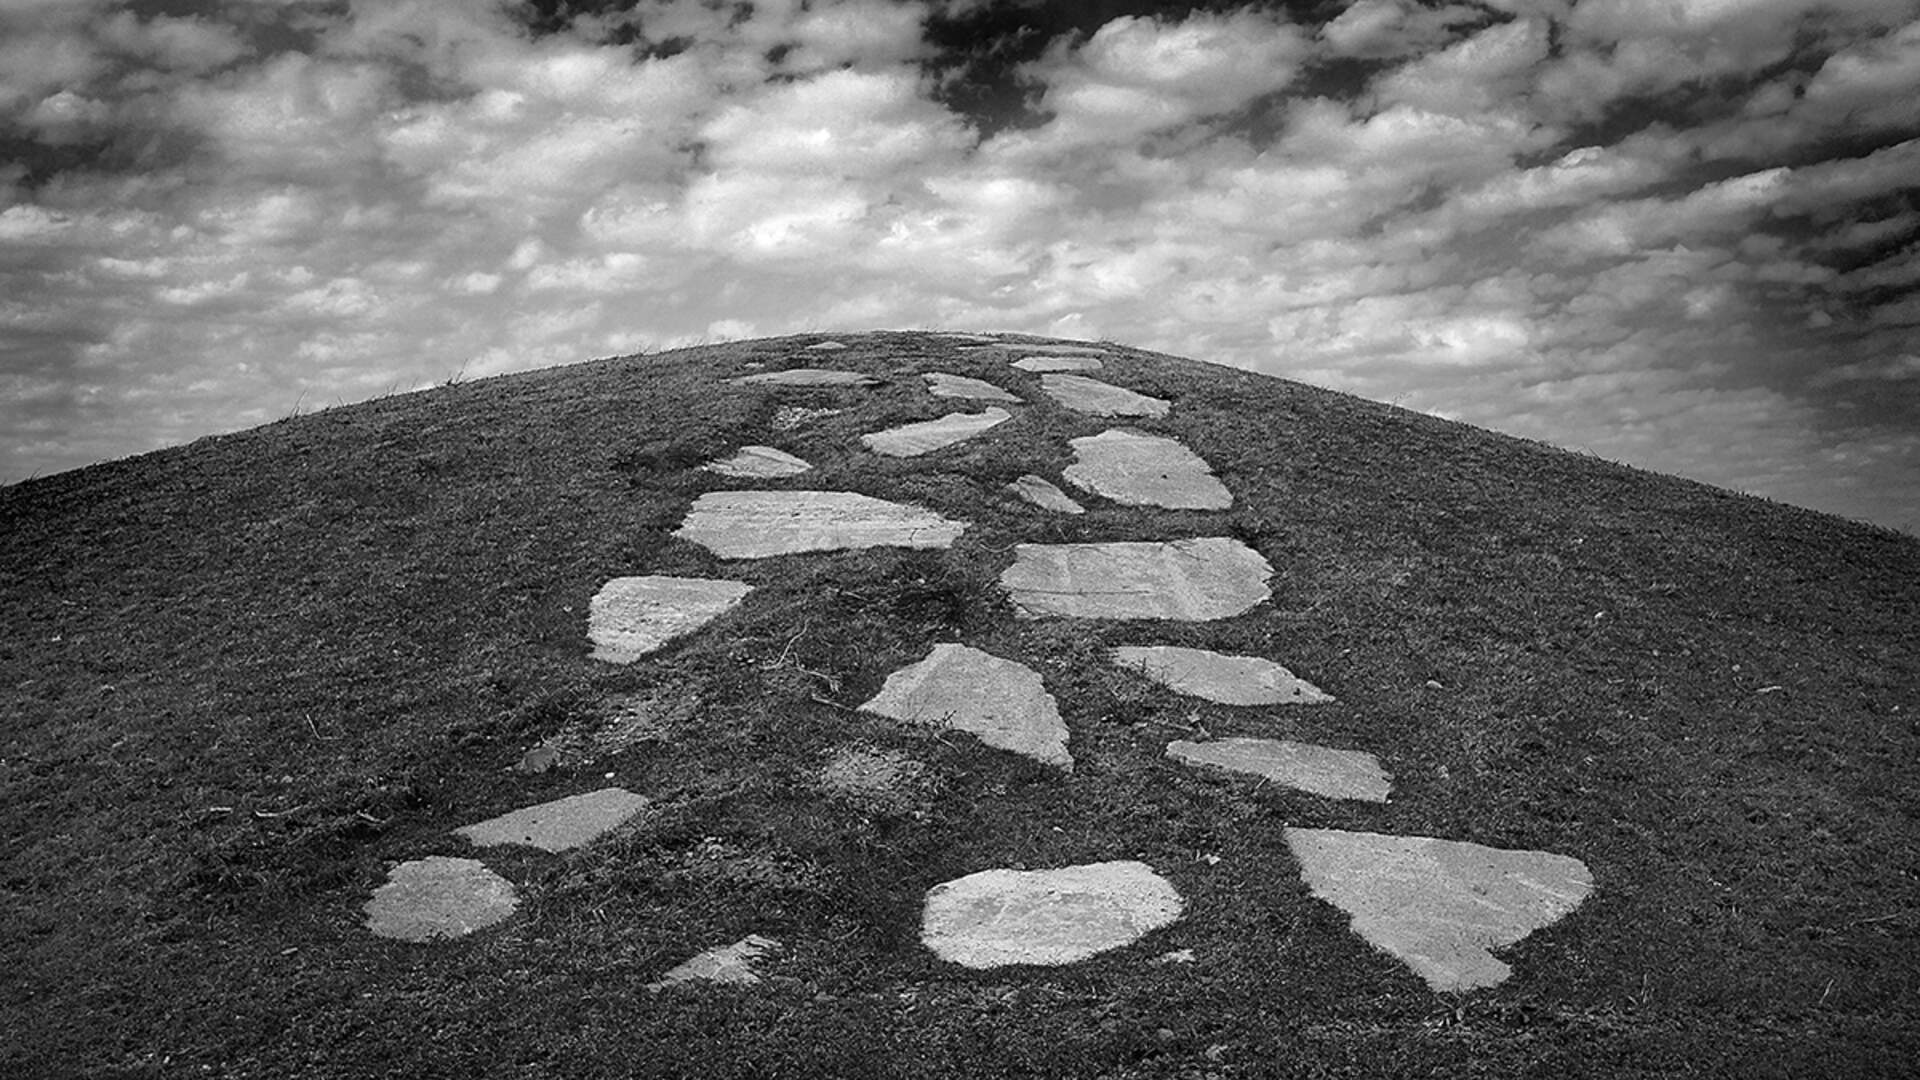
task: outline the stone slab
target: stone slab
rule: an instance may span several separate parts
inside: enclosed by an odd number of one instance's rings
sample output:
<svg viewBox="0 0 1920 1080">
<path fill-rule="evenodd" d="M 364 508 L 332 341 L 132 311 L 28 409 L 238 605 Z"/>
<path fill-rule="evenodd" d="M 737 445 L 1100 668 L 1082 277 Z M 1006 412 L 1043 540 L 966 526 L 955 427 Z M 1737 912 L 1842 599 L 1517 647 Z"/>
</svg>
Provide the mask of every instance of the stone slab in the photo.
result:
<svg viewBox="0 0 1920 1080">
<path fill-rule="evenodd" d="M 1014 368 L 1033 373 L 1073 372 L 1100 370 L 1103 366 L 1101 359 L 1094 356 L 1024 356 L 1010 364 Z"/>
<path fill-rule="evenodd" d="M 1053 355 L 1082 356 L 1104 356 L 1108 351 L 1101 346 L 1090 344 L 1012 342 L 1002 342 L 1006 347 L 1027 353 Z"/>
<path fill-rule="evenodd" d="M 803 459 L 773 447 L 752 445 L 743 447 L 730 457 L 709 463 L 702 468 L 720 475 L 742 478 L 775 478 L 796 475 L 812 470 L 812 466 Z"/>
<path fill-rule="evenodd" d="M 675 535 L 701 545 L 722 558 L 757 558 L 805 552 L 863 549 L 876 546 L 896 546 L 920 549 L 949 547 L 970 523 L 950 519 L 915 505 L 895 503 L 850 492 L 802 491 L 712 491 L 699 497 Z"/>
<path fill-rule="evenodd" d="M 980 434 L 1011 418 L 1011 412 L 991 406 L 980 413 L 951 413 L 936 419 L 912 423 L 862 436 L 861 440 L 869 449 L 888 456 L 903 457 L 917 456 L 953 445 Z"/>
<path fill-rule="evenodd" d="M 739 603 L 753 588 L 735 581 L 654 575 L 617 578 L 606 583 L 589 601 L 588 636 L 594 647 L 590 657 L 617 664 L 628 664 L 701 627 Z"/>
<path fill-rule="evenodd" d="M 830 340 L 819 342 L 805 347 L 810 350 L 829 351 L 835 351 L 847 348 L 847 344 L 834 340 Z"/>
<path fill-rule="evenodd" d="M 1081 514 L 1085 512 L 1084 508 L 1055 485 L 1038 475 L 1026 474 L 1007 485 L 1008 489 L 1023 499 L 1042 508 L 1068 514 Z"/>
<path fill-rule="evenodd" d="M 1109 655 L 1116 665 L 1135 669 L 1175 691 L 1226 705 L 1320 704 L 1334 701 L 1333 697 L 1273 661 L 1256 657 L 1228 655 L 1201 649 L 1172 646 L 1123 646 L 1114 648 Z"/>
<path fill-rule="evenodd" d="M 1164 417 L 1170 409 L 1170 402 L 1079 375 L 1067 374 L 1044 374 L 1042 378 L 1042 389 L 1065 407 L 1092 415 L 1107 416 Z"/>
<path fill-rule="evenodd" d="M 1063 471 L 1064 478 L 1077 486 L 1128 505 L 1149 505 L 1172 509 L 1220 510 L 1231 507 L 1232 495 L 1217 478 L 1206 461 L 1175 439 L 1114 428 L 1098 435 L 1072 439 L 1070 443 L 1077 460 Z"/>
<path fill-rule="evenodd" d="M 618 787 L 609 787 L 528 807 L 454 830 L 477 846 L 516 845 L 535 847 L 548 852 L 560 852 L 579 847 L 608 833 L 638 813 L 648 802 L 647 798 Z"/>
<path fill-rule="evenodd" d="M 972 874 L 934 887 L 927 893 L 922 920 L 921 941 L 944 960 L 977 969 L 1023 964 L 1056 966 L 1076 962 L 1132 942 L 1179 919 L 1184 903 L 1172 885 L 1139 861 L 1114 861 L 1035 871 L 996 869 Z"/>
<path fill-rule="evenodd" d="M 1371 944 L 1405 962 L 1437 992 L 1494 986 L 1508 978 L 1511 968 L 1493 956 L 1491 950 L 1509 945 L 1572 912 L 1593 890 L 1592 874 L 1579 859 L 1541 851 L 1499 849 L 1466 842 L 1335 830 L 1287 828 L 1286 839 L 1313 894 L 1350 915 L 1352 929 Z"/>
<path fill-rule="evenodd" d="M 1015 547 L 1015 562 L 999 577 L 1019 615 L 1026 617 L 1064 616 L 1085 618 L 1211 620 L 1239 615 L 1269 598 L 1272 567 L 1259 553 L 1231 538 L 1210 537 L 1168 542 L 1121 542 L 1047 545 L 1021 544 Z"/>
<path fill-rule="evenodd" d="M 864 373 L 832 369 L 794 368 L 734 378 L 730 381 L 738 385 L 788 387 L 870 387 L 878 385 L 884 380 Z"/>
<path fill-rule="evenodd" d="M 1020 398 L 995 384 L 982 380 L 941 372 L 932 372 L 922 375 L 928 384 L 928 391 L 935 396 L 989 401 L 1007 403 L 1019 403 Z"/>
<path fill-rule="evenodd" d="M 456 938 L 499 923 L 513 914 L 519 901 L 511 883 L 472 859 L 432 856 L 400 864 L 390 869 L 387 882 L 377 889 L 365 907 L 368 928 L 378 936 L 412 942 L 424 942 L 439 938 Z"/>
<path fill-rule="evenodd" d="M 1276 783 L 1325 797 L 1386 803 L 1391 781 L 1373 754 L 1352 750 L 1341 750 L 1292 741 L 1234 737 L 1200 743 L 1177 740 L 1168 745 L 1166 755 L 1187 764 L 1212 767 L 1261 776 Z"/>
<path fill-rule="evenodd" d="M 679 984 L 698 981 L 737 985 L 752 985 L 762 981 L 753 967 L 753 962 L 765 954 L 779 947 L 778 940 L 757 935 L 749 935 L 732 944 L 706 950 L 668 971 L 661 979 L 646 986 L 647 990 L 656 992 Z"/>
<path fill-rule="evenodd" d="M 1025 666 L 961 644 L 936 644 L 925 660 L 891 673 L 876 696 L 861 706 L 861 710 L 899 720 L 949 727 L 974 734 L 986 745 L 1015 752 L 1070 771 L 1073 763 L 1067 749 L 1068 730 L 1051 695 L 1045 689 L 1040 674 Z"/>
</svg>

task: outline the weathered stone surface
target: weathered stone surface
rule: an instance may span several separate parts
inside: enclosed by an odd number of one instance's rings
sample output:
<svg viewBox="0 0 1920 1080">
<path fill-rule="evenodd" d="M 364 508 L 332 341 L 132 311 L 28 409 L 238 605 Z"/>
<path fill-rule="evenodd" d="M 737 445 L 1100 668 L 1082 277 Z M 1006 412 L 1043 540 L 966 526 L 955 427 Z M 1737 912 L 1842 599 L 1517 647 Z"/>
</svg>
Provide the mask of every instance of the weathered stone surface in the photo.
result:
<svg viewBox="0 0 1920 1080">
<path fill-rule="evenodd" d="M 944 960 L 978 969 L 1016 964 L 1059 965 L 1075 962 L 1130 943 L 1177 920 L 1184 906 L 1173 886 L 1140 862 L 1115 861 L 1036 871 L 998 869 L 972 874 L 934 887 L 927 893 L 922 923 L 922 942 Z"/>
<path fill-rule="evenodd" d="M 1042 389 L 1062 405 L 1087 414 L 1103 416 L 1165 417 L 1171 407 L 1168 401 L 1078 375 L 1066 374 L 1048 374 L 1042 376 Z"/>
<path fill-rule="evenodd" d="M 780 945 L 777 940 L 757 935 L 750 935 L 732 944 L 707 950 L 668 971 L 661 979 L 646 986 L 649 991 L 659 991 L 675 985 L 693 981 L 701 981 L 740 985 L 757 984 L 761 978 L 753 968 L 753 961 Z"/>
<path fill-rule="evenodd" d="M 786 554 L 888 546 L 919 548 L 946 548 L 969 525 L 916 506 L 895 503 L 849 492 L 803 491 L 737 491 L 705 493 L 697 500 L 675 535 L 703 546 L 723 558 L 760 558 Z"/>
<path fill-rule="evenodd" d="M 1207 462 L 1175 439 L 1116 429 L 1069 441 L 1077 460 L 1062 473 L 1070 483 L 1129 505 L 1151 505 L 1174 509 L 1226 510 L 1233 500 L 1225 486 L 1214 476 Z"/>
<path fill-rule="evenodd" d="M 1211 537 L 1171 542 L 1124 542 L 1052 545 L 1022 544 L 1015 546 L 1016 561 L 999 577 L 1020 616 L 1063 616 L 1088 618 L 1209 620 L 1239 615 L 1267 599 L 1272 568 L 1262 556 L 1235 539 Z"/>
<path fill-rule="evenodd" d="M 862 436 L 861 442 L 873 451 L 895 457 L 917 456 L 958 443 L 981 433 L 1011 418 L 1011 414 L 1004 409 L 991 407 L 978 414 L 952 413 L 936 419 L 912 423 Z"/>
<path fill-rule="evenodd" d="M 1099 370 L 1104 366 L 1100 358 L 1093 356 L 1026 356 L 1013 362 L 1011 366 L 1021 370 L 1036 373 L 1090 371 Z"/>
<path fill-rule="evenodd" d="M 459 937 L 501 922 L 515 912 L 518 902 L 513 884 L 471 859 L 431 856 L 397 865 L 389 871 L 387 882 L 377 889 L 365 907 L 368 928 L 378 936 L 413 942 Z"/>
<path fill-rule="evenodd" d="M 941 372 L 933 372 L 922 375 L 928 384 L 928 391 L 935 396 L 960 398 L 1009 403 L 1019 403 L 1021 398 L 987 381 Z"/>
<path fill-rule="evenodd" d="M 1290 741 L 1253 738 L 1227 738 L 1203 743 L 1175 740 L 1166 749 L 1167 756 L 1188 764 L 1213 767 L 1261 776 L 1280 784 L 1327 797 L 1386 803 L 1390 789 L 1390 779 L 1373 755 L 1361 751 L 1341 750 Z"/>
<path fill-rule="evenodd" d="M 859 708 L 865 711 L 905 721 L 946 726 L 975 734 L 985 744 L 1025 755 L 1070 771 L 1073 763 L 1066 747 L 1068 732 L 1052 696 L 1045 691 L 1041 675 L 1025 666 L 960 644 L 936 644 L 927 659 L 891 674 L 877 695 Z"/>
<path fill-rule="evenodd" d="M 1009 484 L 1008 488 L 1025 500 L 1043 508 L 1067 514 L 1080 514 L 1086 512 L 1083 507 L 1050 482 L 1035 474 L 1026 474 Z"/>
<path fill-rule="evenodd" d="M 694 631 L 739 603 L 753 588 L 747 584 L 733 581 L 655 575 L 617 578 L 606 583 L 589 601 L 588 636 L 595 647 L 591 657 L 617 664 L 631 663 L 675 638 Z"/>
<path fill-rule="evenodd" d="M 535 847 L 550 852 L 559 852 L 582 846 L 623 824 L 647 804 L 647 798 L 618 787 L 610 787 L 532 806 L 454 830 L 479 847 L 509 844 Z"/>
<path fill-rule="evenodd" d="M 1114 664 L 1136 669 L 1173 690 L 1228 705 L 1317 704 L 1333 701 L 1332 697 L 1279 664 L 1263 658 L 1227 655 L 1202 649 L 1171 646 L 1121 646 L 1110 651 Z"/>
<path fill-rule="evenodd" d="M 884 380 L 864 373 L 832 369 L 794 368 L 735 378 L 730 381 L 736 384 L 755 386 L 808 387 L 869 387 L 878 385 Z"/>
<path fill-rule="evenodd" d="M 745 478 L 775 478 L 800 474 L 811 470 L 812 466 L 802 459 L 773 447 L 752 445 L 742 447 L 737 453 L 725 459 L 714 461 L 702 467 L 708 471 L 727 476 Z"/>
<path fill-rule="evenodd" d="M 819 342 L 805 347 L 810 350 L 829 351 L 835 351 L 847 348 L 847 344 L 834 340 L 830 340 Z"/>
<path fill-rule="evenodd" d="M 1462 990 L 1495 985 L 1505 980 L 1512 970 L 1489 951 L 1511 944 L 1568 914 L 1590 894 L 1594 884 L 1588 868 L 1576 858 L 1541 851 L 1507 850 L 1433 838 L 1328 830 L 1287 828 L 1286 839 L 1313 894 L 1349 914 L 1353 930 L 1376 947 L 1404 961 L 1435 990 Z"/>
</svg>

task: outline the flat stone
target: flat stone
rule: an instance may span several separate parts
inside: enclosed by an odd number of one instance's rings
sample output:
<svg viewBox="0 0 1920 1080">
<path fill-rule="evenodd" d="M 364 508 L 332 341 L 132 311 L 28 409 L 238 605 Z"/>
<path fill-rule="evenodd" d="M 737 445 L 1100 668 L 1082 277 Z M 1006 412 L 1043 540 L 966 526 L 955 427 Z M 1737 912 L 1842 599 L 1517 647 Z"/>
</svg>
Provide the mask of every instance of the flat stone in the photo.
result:
<svg viewBox="0 0 1920 1080">
<path fill-rule="evenodd" d="M 926 509 L 848 492 L 808 491 L 731 491 L 706 493 L 697 500 L 675 535 L 703 546 L 723 558 L 756 558 L 804 552 L 861 549 L 877 546 L 895 546 L 919 549 L 948 547 L 970 523 L 950 520 Z"/>
<path fill-rule="evenodd" d="M 1101 369 L 1104 363 L 1096 356 L 1026 356 L 1013 362 L 1011 366 L 1021 370 L 1036 373 L 1092 371 Z"/>
<path fill-rule="evenodd" d="M 838 341 L 830 340 L 813 344 L 805 347 L 810 350 L 833 351 L 847 349 L 847 345 Z"/>
<path fill-rule="evenodd" d="M 1065 479 L 1082 488 L 1128 505 L 1151 505 L 1174 509 L 1216 510 L 1229 508 L 1233 497 L 1212 472 L 1207 462 L 1175 439 L 1116 429 L 1069 441 L 1077 460 L 1063 471 Z"/>
<path fill-rule="evenodd" d="M 1082 356 L 1105 356 L 1108 350 L 1096 345 L 1087 344 L 1010 342 L 1003 344 L 1007 347 L 1027 353 L 1053 355 Z"/>
<path fill-rule="evenodd" d="M 751 964 L 766 953 L 779 947 L 779 941 L 758 935 L 750 935 L 730 945 L 710 949 L 698 954 L 667 972 L 661 979 L 646 986 L 647 990 L 656 992 L 685 982 L 700 981 L 739 985 L 753 985 L 762 980 Z"/>
<path fill-rule="evenodd" d="M 1056 966 L 1076 962 L 1132 942 L 1179 919 L 1184 904 L 1172 885 L 1139 861 L 1115 861 L 1036 871 L 997 869 L 972 874 L 934 887 L 926 895 L 921 934 L 923 943 L 944 960 L 977 969 L 1023 964 Z"/>
<path fill-rule="evenodd" d="M 1255 657 L 1226 655 L 1202 649 L 1171 646 L 1125 646 L 1113 648 L 1110 655 L 1116 665 L 1133 668 L 1176 691 L 1227 705 L 1317 704 L 1334 701 L 1332 697 L 1271 660 Z"/>
<path fill-rule="evenodd" d="M 949 727 L 972 733 L 989 746 L 1015 752 L 1070 771 L 1073 763 L 1066 747 L 1068 732 L 1054 698 L 1044 690 L 1042 676 L 1028 667 L 961 644 L 937 644 L 925 660 L 890 674 L 878 695 L 861 706 L 861 710 L 900 720 Z"/>
<path fill-rule="evenodd" d="M 1170 402 L 1078 375 L 1066 374 L 1048 374 L 1042 376 L 1042 389 L 1062 405 L 1083 413 L 1102 416 L 1164 417 L 1170 409 Z"/>
<path fill-rule="evenodd" d="M 1011 414 L 1003 409 L 991 407 L 978 414 L 954 413 L 932 420 L 917 422 L 862 436 L 860 441 L 876 452 L 897 457 L 917 456 L 952 445 L 977 435 L 1011 418 Z"/>
<path fill-rule="evenodd" d="M 1000 387 L 986 381 L 942 372 L 933 372 L 922 375 L 928 384 L 928 391 L 936 396 L 1014 403 L 1021 402 L 1020 398 Z"/>
<path fill-rule="evenodd" d="M 535 847 L 548 852 L 567 851 L 591 842 L 627 821 L 648 803 L 647 798 L 618 787 L 610 787 L 528 807 L 454 830 L 477 846 L 491 846 L 507 844 Z"/>
<path fill-rule="evenodd" d="M 377 889 L 365 907 L 368 928 L 377 936 L 413 942 L 424 942 L 437 938 L 456 938 L 499 923 L 514 913 L 518 902 L 513 884 L 471 859 L 433 856 L 400 864 L 389 870 L 387 882 Z"/>
<path fill-rule="evenodd" d="M 1027 617 L 1062 616 L 1086 618 L 1212 620 L 1241 614 L 1267 599 L 1272 568 L 1261 555 L 1235 539 L 1210 537 L 1171 542 L 1122 542 L 1015 546 L 1015 563 L 1002 573 L 999 583 L 1007 589 L 1018 614 Z"/>
<path fill-rule="evenodd" d="M 1390 789 L 1390 779 L 1373 755 L 1361 751 L 1343 750 L 1289 741 L 1254 738 L 1227 738 L 1203 743 L 1175 740 L 1166 749 L 1167 756 L 1188 764 L 1213 767 L 1261 776 L 1280 784 L 1325 797 L 1386 803 Z"/>
<path fill-rule="evenodd" d="M 1027 474 L 1008 484 L 1008 489 L 1027 501 L 1042 508 L 1068 514 L 1080 514 L 1085 512 L 1084 508 L 1056 486 L 1040 476 Z"/>
<path fill-rule="evenodd" d="M 589 601 L 588 636 L 595 647 L 590 657 L 617 664 L 627 664 L 704 625 L 739 603 L 753 588 L 743 582 L 655 575 L 617 578 L 606 583 Z"/>
<path fill-rule="evenodd" d="M 802 459 L 773 447 L 753 445 L 743 447 L 731 457 L 706 464 L 703 469 L 725 476 L 747 478 L 775 478 L 795 475 L 812 470 L 812 465 Z"/>
<path fill-rule="evenodd" d="M 734 378 L 730 381 L 740 385 L 795 387 L 873 387 L 884 381 L 874 376 L 858 372 L 830 369 L 794 368 Z"/>
<path fill-rule="evenodd" d="M 1404 961 L 1437 992 L 1493 986 L 1506 979 L 1512 970 L 1489 951 L 1509 945 L 1568 914 L 1593 891 L 1592 874 L 1579 859 L 1547 852 L 1497 849 L 1467 842 L 1333 830 L 1287 828 L 1286 839 L 1313 894 L 1350 915 L 1352 929 L 1372 945 Z"/>
</svg>

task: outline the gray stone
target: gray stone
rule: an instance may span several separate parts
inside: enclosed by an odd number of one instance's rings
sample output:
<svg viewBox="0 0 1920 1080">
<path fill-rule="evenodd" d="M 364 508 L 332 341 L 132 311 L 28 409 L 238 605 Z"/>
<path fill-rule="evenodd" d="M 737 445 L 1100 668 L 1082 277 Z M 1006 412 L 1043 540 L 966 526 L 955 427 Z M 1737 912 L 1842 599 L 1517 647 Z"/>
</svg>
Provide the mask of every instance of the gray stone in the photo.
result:
<svg viewBox="0 0 1920 1080">
<path fill-rule="evenodd" d="M 1025 666 L 961 644 L 936 644 L 927 659 L 891 674 L 878 694 L 859 708 L 865 711 L 904 721 L 946 726 L 974 734 L 986 745 L 1015 752 L 1070 771 L 1073 763 L 1066 747 L 1068 732 L 1052 696 L 1045 691 L 1041 675 Z"/>
<path fill-rule="evenodd" d="M 1077 356 L 1104 356 L 1108 351 L 1102 347 L 1090 344 L 1007 342 L 1006 347 L 1033 354 Z"/>
<path fill-rule="evenodd" d="M 738 985 L 753 985 L 762 980 L 751 964 L 766 953 L 779 947 L 779 941 L 758 935 L 750 935 L 732 944 L 707 950 L 668 971 L 661 979 L 646 986 L 647 990 L 656 992 L 685 982 L 699 981 Z"/>
<path fill-rule="evenodd" d="M 773 478 L 797 475 L 811 470 L 812 466 L 804 460 L 773 447 L 753 445 L 743 447 L 731 457 L 704 465 L 704 469 L 721 475 L 744 478 Z"/>
<path fill-rule="evenodd" d="M 912 423 L 862 436 L 861 440 L 870 450 L 890 456 L 901 457 L 917 456 L 958 443 L 981 433 L 1011 418 L 1011 414 L 1003 409 L 991 407 L 978 414 L 952 413 L 936 419 Z"/>
<path fill-rule="evenodd" d="M 1042 389 L 1063 406 L 1091 415 L 1116 416 L 1164 417 L 1171 407 L 1168 401 L 1081 376 L 1069 374 L 1048 374 L 1042 376 Z"/>
<path fill-rule="evenodd" d="M 1069 514 L 1080 514 L 1085 512 L 1083 507 L 1050 482 L 1035 474 L 1027 474 L 1008 484 L 1010 490 L 1027 501 L 1042 508 Z"/>
<path fill-rule="evenodd" d="M 1092 371 L 1101 369 L 1104 365 L 1098 357 L 1088 356 L 1027 356 L 1013 362 L 1011 366 L 1021 370 L 1036 373 Z"/>
<path fill-rule="evenodd" d="M 1372 945 L 1404 961 L 1436 991 L 1465 990 L 1504 982 L 1512 970 L 1489 951 L 1518 941 L 1575 909 L 1593 890 L 1592 874 L 1579 859 L 1547 852 L 1497 849 L 1467 842 L 1333 830 L 1287 828 L 1286 839 L 1313 894 L 1350 915 L 1352 929 Z"/>
<path fill-rule="evenodd" d="M 737 491 L 705 493 L 697 500 L 675 535 L 703 546 L 723 558 L 756 558 L 804 552 L 861 549 L 877 546 L 896 546 L 920 549 L 948 547 L 970 523 L 951 520 L 917 506 L 895 503 L 849 492 L 803 491 Z"/>
<path fill-rule="evenodd" d="M 730 381 L 736 384 L 755 386 L 801 387 L 872 387 L 880 384 L 883 380 L 874 376 L 858 372 L 830 369 L 794 368 L 735 378 Z"/>
<path fill-rule="evenodd" d="M 1019 614 L 1026 617 L 1061 616 L 1089 618 L 1210 620 L 1239 615 L 1267 599 L 1272 568 L 1262 556 L 1235 539 L 1211 537 L 1171 542 L 1121 542 L 1051 545 L 1022 543 L 1015 548 L 1016 561 L 999 578 Z"/>
<path fill-rule="evenodd" d="M 378 936 L 413 942 L 460 937 L 503 921 L 516 911 L 518 900 L 512 884 L 473 859 L 431 856 L 397 865 L 389 870 L 387 882 L 377 889 L 365 907 L 368 928 Z"/>
<path fill-rule="evenodd" d="M 987 381 L 941 372 L 933 372 L 922 375 L 928 384 L 929 392 L 935 396 L 961 398 L 1008 403 L 1019 403 L 1021 398 Z"/>
<path fill-rule="evenodd" d="M 491 846 L 507 844 L 535 847 L 548 852 L 559 852 L 582 846 L 618 827 L 639 812 L 648 802 L 647 798 L 618 787 L 610 787 L 532 806 L 454 830 L 477 846 Z"/>
<path fill-rule="evenodd" d="M 1176 740 L 1165 749 L 1168 756 L 1188 764 L 1213 767 L 1261 776 L 1279 784 L 1326 797 L 1386 803 L 1390 789 L 1390 779 L 1373 755 L 1361 751 L 1343 750 L 1289 741 L 1254 738 L 1227 738 L 1201 743 Z"/>
<path fill-rule="evenodd" d="M 810 350 L 831 351 L 843 350 L 847 348 L 846 344 L 838 341 L 830 340 L 813 344 L 805 347 Z"/>
<path fill-rule="evenodd" d="M 662 647 L 670 640 L 696 630 L 739 603 L 753 588 L 735 581 L 653 575 L 617 578 L 606 583 L 589 601 L 588 636 L 595 647 L 591 657 L 624 665 Z"/>
<path fill-rule="evenodd" d="M 1227 705 L 1319 704 L 1333 701 L 1332 696 L 1298 677 L 1279 664 L 1263 658 L 1227 655 L 1201 649 L 1172 646 L 1121 646 L 1110 651 L 1113 662 L 1119 666 L 1133 668 L 1176 691 Z"/>
<path fill-rule="evenodd" d="M 977 969 L 1023 964 L 1056 966 L 1071 963 L 1126 945 L 1179 919 L 1184 904 L 1173 886 L 1139 861 L 1115 861 L 1036 871 L 997 869 L 973 874 L 933 887 L 926 896 L 921 933 L 923 943 L 944 960 Z"/>
<path fill-rule="evenodd" d="M 1077 460 L 1063 471 L 1065 479 L 1082 488 L 1129 505 L 1151 505 L 1174 509 L 1218 510 L 1230 507 L 1233 497 L 1214 475 L 1207 462 L 1175 439 L 1116 429 L 1099 434 L 1074 439 L 1070 442 Z"/>
</svg>

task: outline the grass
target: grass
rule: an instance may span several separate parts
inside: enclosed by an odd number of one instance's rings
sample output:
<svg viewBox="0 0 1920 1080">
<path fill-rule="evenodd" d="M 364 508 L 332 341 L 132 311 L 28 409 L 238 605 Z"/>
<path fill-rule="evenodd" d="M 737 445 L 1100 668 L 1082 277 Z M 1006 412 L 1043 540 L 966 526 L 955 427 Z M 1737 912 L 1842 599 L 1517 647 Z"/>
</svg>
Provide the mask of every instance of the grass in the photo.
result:
<svg viewBox="0 0 1920 1080">
<path fill-rule="evenodd" d="M 1177 402 L 1170 418 L 1127 425 L 1176 436 L 1212 463 L 1237 499 L 1227 513 L 1138 510 L 1087 495 L 1083 517 L 1047 515 L 1001 490 L 1022 472 L 1059 476 L 1069 440 L 1109 426 L 1047 404 L 1034 377 L 927 335 L 881 333 L 829 354 L 799 352 L 814 336 L 726 344 L 446 385 L 0 489 L 0 804 L 8 827 L 0 843 L 0 1074 L 10 1076 L 947 1076 L 1904 1075 L 1919 1056 L 1920 541 L 1279 380 L 1116 347 L 1108 378 Z M 1516 971 L 1500 988 L 1439 996 L 1307 893 L 1281 835 L 1286 824 L 1426 835 L 1575 855 L 1598 885 L 1577 912 L 1501 954 Z M 1146 860 L 1187 898 L 1185 918 L 1138 944 L 1070 967 L 972 971 L 944 964 L 917 944 L 920 898 L 935 883 L 992 866 L 1045 867 L 1115 858 Z M 995 582 L 1015 543 L 1238 536 L 1274 563 L 1274 600 L 1237 619 L 1197 624 L 1017 620 Z M 973 524 L 954 547 L 723 561 L 670 535 L 700 491 L 747 486 L 693 468 L 749 442 L 782 446 L 817 465 L 792 482 L 918 503 Z M 504 811 L 612 782 L 654 801 L 620 834 L 564 856 L 493 848 L 484 859 L 522 891 L 520 914 L 470 939 L 414 947 L 366 934 L 361 906 L 396 860 L 472 852 L 449 830 Z M 1039 669 L 1073 733 L 1071 777 L 973 742 L 852 711 L 893 671 L 954 639 Z M 738 578 L 757 590 L 714 625 L 628 668 L 586 659 L 585 606 L 605 579 L 639 572 Z M 1168 763 L 1161 751 L 1192 728 L 1370 749 L 1395 777 L 1392 803 L 1348 805 Z M 1274 657 L 1339 699 L 1310 709 L 1202 707 L 1105 662 L 1106 647 L 1154 642 Z M 859 434 L 955 409 L 921 389 L 924 369 L 989 378 L 1034 402 L 984 437 L 918 459 L 882 459 L 860 448 Z M 641 989 L 692 953 L 755 932 L 783 942 L 755 988 Z M 744 391 L 723 381 L 751 364 L 856 367 L 893 378 L 874 391 Z M 847 748 L 915 767 L 899 798 L 853 798 L 821 778 Z M 541 743 L 571 748 L 559 767 L 533 775 L 511 767 Z M 778 407 L 837 409 L 773 431 Z M 1189 947 L 1195 964 L 1146 962 Z"/>
</svg>

